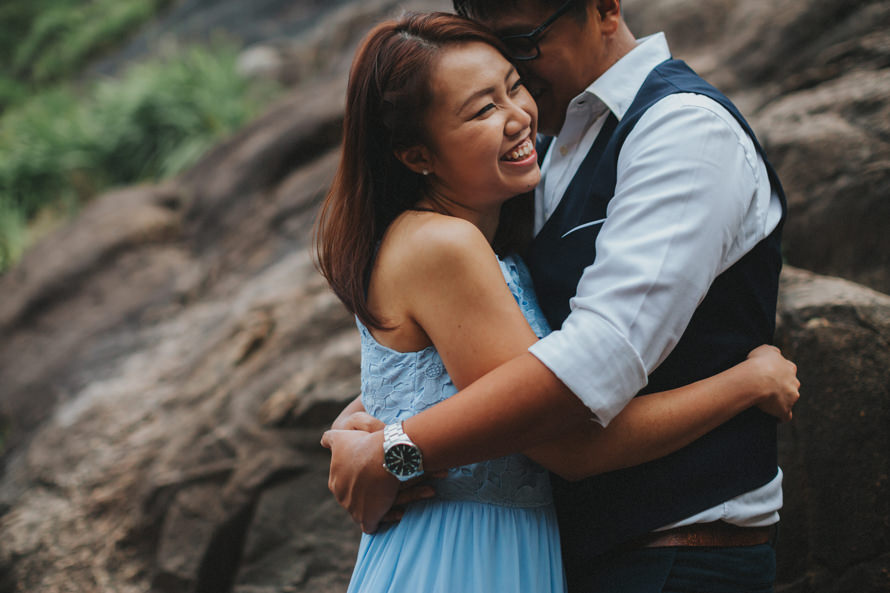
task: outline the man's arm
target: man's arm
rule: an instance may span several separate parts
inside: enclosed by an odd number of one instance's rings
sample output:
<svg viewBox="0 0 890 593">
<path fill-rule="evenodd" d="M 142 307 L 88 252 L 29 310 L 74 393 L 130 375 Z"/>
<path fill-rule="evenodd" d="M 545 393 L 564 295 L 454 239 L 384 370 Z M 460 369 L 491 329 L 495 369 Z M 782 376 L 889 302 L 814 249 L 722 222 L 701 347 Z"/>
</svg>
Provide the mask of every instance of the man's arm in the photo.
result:
<svg viewBox="0 0 890 593">
<path fill-rule="evenodd" d="M 402 426 L 423 453 L 425 470 L 429 472 L 501 456 L 540 444 L 576 423 L 589 422 L 591 412 L 536 357 L 526 353 L 498 367 L 448 399 L 406 420 Z M 330 430 L 323 435 L 322 445 L 332 450 L 329 488 L 366 533 L 372 533 L 395 502 L 400 482 L 383 468 L 383 431 L 371 433 L 358 430 Z"/>
<path fill-rule="evenodd" d="M 748 136 L 728 112 L 711 99 L 697 95 L 680 94 L 667 97 L 648 110 L 627 137 L 619 156 L 615 194 L 608 206 L 607 217 L 596 241 L 596 260 L 583 273 L 571 305 L 572 312 L 560 328 L 530 348 L 591 410 L 601 425 L 607 425 L 646 383 L 646 377 L 668 356 L 685 331 L 692 316 L 715 279 L 771 232 L 779 217 L 770 218 L 771 193 L 764 166 Z"/>
<path fill-rule="evenodd" d="M 539 444 L 568 429 L 574 424 L 590 422 L 591 413 L 547 367 L 531 354 L 525 353 L 493 370 L 454 396 L 405 421 L 404 428 L 424 453 L 424 466 L 432 470 L 448 468 L 514 453 Z"/>
<path fill-rule="evenodd" d="M 565 432 L 563 436 L 523 452 L 527 456 L 565 479 L 575 480 L 652 461 L 684 447 L 753 405 L 783 422 L 791 421 L 791 409 L 800 397 L 796 365 L 783 357 L 777 348 L 764 344 L 751 352 L 745 361 L 719 374 L 679 388 L 633 399 L 606 428 L 592 421 Z"/>
<path fill-rule="evenodd" d="M 590 421 L 589 411 L 551 374 L 542 373 L 542 381 L 536 380 L 534 371 L 544 365 L 527 354 L 502 365 L 456 395 L 403 423 L 423 451 L 444 452 L 448 455 L 424 455 L 427 472 L 475 461 L 481 455 L 500 456 L 520 449 L 546 467 L 571 480 L 648 461 L 677 450 L 753 404 L 783 421 L 791 420 L 791 409 L 799 397 L 795 365 L 782 358 L 774 348 L 763 346 L 749 355 L 749 360 L 714 377 L 672 391 L 655 394 L 633 401 L 606 429 Z M 325 433 L 322 443 L 333 450 L 329 487 L 367 533 L 375 531 L 382 517 L 397 502 L 398 482 L 382 468 L 382 431 L 371 433 L 358 430 L 336 430 Z M 488 407 L 506 394 L 505 385 L 525 395 L 516 407 L 508 396 L 501 404 L 515 413 L 503 413 Z M 504 427 L 499 440 L 479 437 L 481 430 L 494 426 Z M 426 497 L 432 492 L 421 495 L 404 494 L 399 504 Z M 437 423 L 438 418 L 462 418 L 456 422 Z M 426 435 L 446 435 L 440 442 L 427 439 Z M 537 418 L 529 423 L 527 410 L 538 412 Z M 471 417 L 461 420 L 468 409 Z M 526 430 L 517 434 L 515 427 Z M 564 435 L 551 440 L 553 434 Z"/>
</svg>

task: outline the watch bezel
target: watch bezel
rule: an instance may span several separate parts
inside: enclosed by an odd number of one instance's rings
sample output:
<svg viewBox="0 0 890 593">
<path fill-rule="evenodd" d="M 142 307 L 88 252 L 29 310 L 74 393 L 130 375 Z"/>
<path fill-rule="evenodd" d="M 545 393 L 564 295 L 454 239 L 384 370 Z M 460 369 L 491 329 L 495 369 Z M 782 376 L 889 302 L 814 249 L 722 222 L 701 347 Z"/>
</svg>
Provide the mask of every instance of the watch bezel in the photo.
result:
<svg viewBox="0 0 890 593">
<path fill-rule="evenodd" d="M 422 473 L 422 458 L 419 448 L 412 443 L 404 442 L 397 442 L 388 447 L 384 453 L 384 465 L 388 471 L 398 478 L 404 479 L 408 479 Z"/>
</svg>

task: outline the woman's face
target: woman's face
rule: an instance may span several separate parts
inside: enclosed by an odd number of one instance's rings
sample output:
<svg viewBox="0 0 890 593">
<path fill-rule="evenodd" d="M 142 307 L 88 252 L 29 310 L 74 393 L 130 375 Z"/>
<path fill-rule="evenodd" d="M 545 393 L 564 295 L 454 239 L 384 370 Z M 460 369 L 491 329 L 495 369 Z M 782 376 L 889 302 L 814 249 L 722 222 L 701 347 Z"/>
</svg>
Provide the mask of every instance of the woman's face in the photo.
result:
<svg viewBox="0 0 890 593">
<path fill-rule="evenodd" d="M 431 87 L 433 100 L 427 115 L 426 125 L 429 137 L 430 181 L 435 195 L 461 207 L 477 212 L 498 211 L 501 204 L 509 198 L 533 189 L 540 180 L 535 144 L 537 108 L 515 69 L 496 49 L 482 42 L 469 42 L 446 49 L 439 58 L 432 74 Z"/>
</svg>

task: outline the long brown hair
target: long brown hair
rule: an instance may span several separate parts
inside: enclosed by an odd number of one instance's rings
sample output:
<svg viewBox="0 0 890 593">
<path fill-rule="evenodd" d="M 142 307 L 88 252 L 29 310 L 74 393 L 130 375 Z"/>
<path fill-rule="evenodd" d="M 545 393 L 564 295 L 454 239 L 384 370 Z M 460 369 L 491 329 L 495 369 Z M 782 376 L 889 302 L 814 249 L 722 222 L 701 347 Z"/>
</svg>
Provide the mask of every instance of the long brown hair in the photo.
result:
<svg viewBox="0 0 890 593">
<path fill-rule="evenodd" d="M 503 46 L 493 34 L 475 22 L 447 13 L 412 14 L 377 25 L 367 36 L 357 51 L 351 68 L 347 91 L 342 153 L 338 169 L 316 222 L 315 243 L 319 268 L 339 298 L 367 326 L 381 329 L 385 326 L 367 307 L 367 293 L 376 247 L 388 225 L 401 213 L 413 207 L 427 190 L 425 177 L 410 170 L 396 158 L 394 151 L 429 143 L 423 123 L 432 98 L 429 84 L 435 60 L 446 46 L 474 41 L 488 43 L 503 53 Z M 531 196 L 527 194 L 503 204 L 494 247 L 499 252 L 514 250 L 531 235 Z"/>
</svg>

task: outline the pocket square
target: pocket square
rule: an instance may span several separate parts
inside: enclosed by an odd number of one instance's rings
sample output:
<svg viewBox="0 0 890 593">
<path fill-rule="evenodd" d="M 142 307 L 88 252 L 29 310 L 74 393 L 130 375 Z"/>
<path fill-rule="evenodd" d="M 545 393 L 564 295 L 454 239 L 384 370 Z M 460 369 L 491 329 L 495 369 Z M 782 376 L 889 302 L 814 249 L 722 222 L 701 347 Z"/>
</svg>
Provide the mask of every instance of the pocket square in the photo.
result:
<svg viewBox="0 0 890 593">
<path fill-rule="evenodd" d="M 561 238 L 564 238 L 570 234 L 578 230 L 588 227 L 603 223 L 607 219 L 604 218 L 588 222 L 577 226 L 571 229 L 562 235 Z"/>
</svg>

